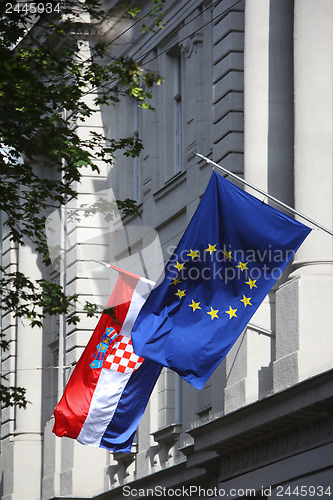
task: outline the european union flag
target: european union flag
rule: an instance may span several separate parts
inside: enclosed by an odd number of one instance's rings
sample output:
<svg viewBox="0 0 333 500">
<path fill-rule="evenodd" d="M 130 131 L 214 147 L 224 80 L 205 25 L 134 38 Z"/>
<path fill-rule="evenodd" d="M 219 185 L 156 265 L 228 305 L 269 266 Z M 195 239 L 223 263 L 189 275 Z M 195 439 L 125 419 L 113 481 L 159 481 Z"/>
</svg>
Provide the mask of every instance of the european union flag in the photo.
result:
<svg viewBox="0 0 333 500">
<path fill-rule="evenodd" d="M 298 248 L 311 230 L 307 227 L 262 202 L 217 174 L 213 172 L 205 193 L 192 219 L 174 253 L 167 264 L 163 281 L 154 288 L 141 310 L 132 331 L 132 340 L 136 354 L 153 360 L 175 371 L 197 389 L 201 389 L 214 370 L 231 348 Z"/>
</svg>

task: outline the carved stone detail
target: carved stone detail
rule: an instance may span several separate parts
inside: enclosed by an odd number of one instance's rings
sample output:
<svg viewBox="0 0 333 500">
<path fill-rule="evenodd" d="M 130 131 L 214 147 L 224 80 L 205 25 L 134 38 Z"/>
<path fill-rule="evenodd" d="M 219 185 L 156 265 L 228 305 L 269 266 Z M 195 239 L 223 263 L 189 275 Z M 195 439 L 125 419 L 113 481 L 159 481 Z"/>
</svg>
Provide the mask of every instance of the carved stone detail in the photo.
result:
<svg viewBox="0 0 333 500">
<path fill-rule="evenodd" d="M 114 465 L 109 466 L 106 471 L 110 478 L 111 485 L 119 484 L 123 484 L 130 475 L 129 468 L 135 458 L 136 452 L 126 453 L 117 452 L 113 453 L 114 458 L 118 463 Z"/>
<path fill-rule="evenodd" d="M 192 54 L 194 52 L 192 51 L 197 52 L 198 45 L 201 45 L 203 42 L 203 34 L 201 33 L 195 33 L 192 37 L 188 37 L 185 41 L 180 44 L 180 46 L 183 52 L 188 59 Z"/>
<path fill-rule="evenodd" d="M 187 161 L 189 161 L 195 157 L 196 149 L 196 142 L 193 142 L 187 147 L 186 156 Z"/>
<path fill-rule="evenodd" d="M 152 188 L 152 180 L 149 176 L 143 183 L 143 185 L 142 192 L 143 190 L 143 195 L 146 195 Z"/>
<path fill-rule="evenodd" d="M 274 462 L 279 458 L 289 456 L 294 454 L 296 450 L 301 451 L 320 445 L 321 442 L 326 443 L 329 436 L 333 441 L 333 418 L 329 415 L 327 415 L 307 423 L 304 427 L 294 426 L 285 432 L 279 432 L 278 430 L 273 438 L 272 436 L 259 438 L 254 444 L 230 453 L 220 452 L 221 462 L 221 477 L 230 475 L 242 469 L 246 469 L 257 468 L 259 464 Z"/>
<path fill-rule="evenodd" d="M 177 443 L 181 432 L 181 425 L 177 424 L 172 424 L 168 426 L 158 430 L 153 433 L 154 440 L 159 443 L 159 447 L 158 452 L 161 464 L 165 464 L 173 457 L 174 453 L 172 452 L 173 448 L 177 447 Z"/>
</svg>

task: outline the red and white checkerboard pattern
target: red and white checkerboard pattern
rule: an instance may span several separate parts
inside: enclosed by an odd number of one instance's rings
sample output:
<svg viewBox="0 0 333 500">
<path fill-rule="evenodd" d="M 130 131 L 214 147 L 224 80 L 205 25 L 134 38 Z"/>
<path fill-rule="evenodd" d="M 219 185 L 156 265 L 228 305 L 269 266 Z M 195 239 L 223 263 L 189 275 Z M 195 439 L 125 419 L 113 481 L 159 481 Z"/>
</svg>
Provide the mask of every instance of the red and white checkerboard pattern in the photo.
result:
<svg viewBox="0 0 333 500">
<path fill-rule="evenodd" d="M 133 372 L 139 368 L 144 360 L 144 358 L 137 356 L 134 352 L 131 339 L 130 337 L 119 335 L 109 351 L 107 353 L 107 357 L 103 364 L 103 368 L 105 368 L 123 373 L 129 373 Z"/>
</svg>

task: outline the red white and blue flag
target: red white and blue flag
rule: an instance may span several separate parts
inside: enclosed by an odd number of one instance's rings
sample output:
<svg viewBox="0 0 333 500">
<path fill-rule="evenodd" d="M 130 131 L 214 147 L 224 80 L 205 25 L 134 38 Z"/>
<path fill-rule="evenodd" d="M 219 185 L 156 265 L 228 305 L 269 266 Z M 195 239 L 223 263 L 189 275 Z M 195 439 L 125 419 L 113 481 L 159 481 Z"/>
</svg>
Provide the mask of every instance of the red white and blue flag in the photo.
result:
<svg viewBox="0 0 333 500">
<path fill-rule="evenodd" d="M 161 365 L 136 355 L 133 350 L 131 338 L 131 331 L 137 316 L 152 288 L 154 283 L 139 276 L 114 268 L 119 271 L 119 277 L 105 309 L 113 307 L 114 315 L 103 313 L 89 342 L 79 360 L 67 384 L 63 396 L 54 411 L 55 421 L 53 431 L 58 437 L 66 436 L 78 440 L 81 444 L 97 446 L 118 452 L 129 452 L 139 423 L 161 370 Z"/>
</svg>

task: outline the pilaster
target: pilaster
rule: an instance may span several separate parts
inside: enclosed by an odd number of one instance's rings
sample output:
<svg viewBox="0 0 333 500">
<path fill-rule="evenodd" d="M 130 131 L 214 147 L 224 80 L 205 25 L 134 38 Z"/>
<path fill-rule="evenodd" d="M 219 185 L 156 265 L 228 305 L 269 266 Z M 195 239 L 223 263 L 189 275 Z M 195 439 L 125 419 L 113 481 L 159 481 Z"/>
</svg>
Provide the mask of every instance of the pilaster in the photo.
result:
<svg viewBox="0 0 333 500">
<path fill-rule="evenodd" d="M 268 0 L 248 0 L 245 5 L 244 95 L 244 132 L 245 136 L 244 151 L 244 175 L 245 179 L 287 203 L 293 203 L 290 188 L 293 184 L 293 148 L 289 141 L 286 146 L 286 138 L 293 128 L 292 83 L 292 55 L 293 12 L 288 1 L 272 2 Z M 226 371 L 227 385 L 225 391 L 225 411 L 228 412 L 267 396 L 273 391 L 273 380 L 272 367 L 275 344 L 275 329 L 276 301 L 275 294 L 279 281 L 263 302 L 252 319 L 245 333 L 238 340 L 228 355 L 226 361 Z M 275 79 L 279 79 L 280 84 L 276 86 Z"/>
<path fill-rule="evenodd" d="M 4 499 L 17 500 L 23 498 L 30 500 L 35 500 L 40 497 L 41 482 L 40 473 L 42 465 L 42 440 L 41 421 L 42 399 L 42 345 L 43 333 L 41 328 L 31 328 L 27 321 L 20 320 L 16 325 L 16 376 L 15 385 L 26 388 L 26 398 L 29 403 L 25 409 L 17 407 L 14 416 L 14 420 L 4 451 L 4 460 L 6 464 L 6 485 Z M 42 277 L 38 264 L 37 258 L 30 245 L 26 245 L 19 248 L 18 257 L 18 270 L 34 281 Z"/>
<path fill-rule="evenodd" d="M 294 81 L 295 103 L 295 208 L 328 228 L 333 228 L 333 152 L 332 147 L 333 125 L 333 87 L 332 68 L 333 46 L 332 38 L 333 22 L 333 3 L 327 0 L 295 0 L 294 37 Z M 274 364 L 274 389 L 278 390 L 331 368 L 333 364 L 332 356 L 333 340 L 331 329 L 333 318 L 332 302 L 333 290 L 333 240 L 331 236 L 315 228 L 298 251 L 294 265 L 294 271 L 290 276 L 291 280 L 278 292 L 278 304 L 284 304 L 283 312 L 278 318 L 277 343 L 277 358 Z"/>
</svg>

